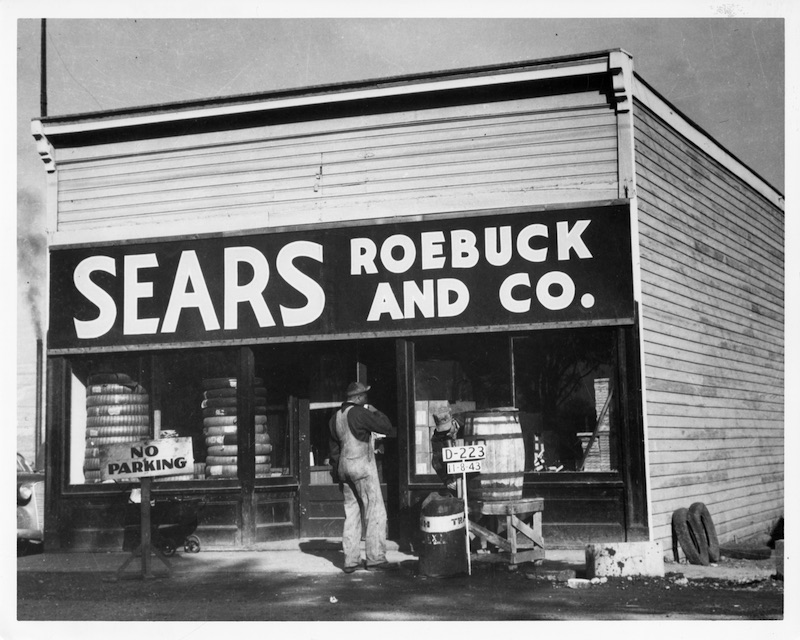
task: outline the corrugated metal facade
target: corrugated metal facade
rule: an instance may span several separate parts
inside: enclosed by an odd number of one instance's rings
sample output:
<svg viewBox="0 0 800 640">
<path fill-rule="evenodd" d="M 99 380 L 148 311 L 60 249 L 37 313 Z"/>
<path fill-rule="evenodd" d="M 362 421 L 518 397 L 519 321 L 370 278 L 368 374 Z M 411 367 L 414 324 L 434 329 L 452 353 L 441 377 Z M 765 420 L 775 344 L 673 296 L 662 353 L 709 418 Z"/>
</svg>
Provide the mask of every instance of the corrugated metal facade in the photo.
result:
<svg viewBox="0 0 800 640">
<path fill-rule="evenodd" d="M 684 139 L 638 102 L 635 111 L 635 143 L 641 262 L 644 357 L 652 511 L 652 537 L 671 545 L 671 516 L 674 510 L 700 500 L 708 506 L 722 541 L 759 532 L 783 513 L 783 388 L 784 348 L 783 325 L 783 212 Z"/>
<path fill-rule="evenodd" d="M 600 91 L 510 100 L 490 105 L 474 104 L 271 125 L 243 130 L 189 135 L 58 150 L 58 232 L 87 232 L 111 225 L 122 239 L 144 227 L 148 235 L 185 235 L 187 222 L 217 230 L 274 227 L 341 220 L 471 210 L 481 208 L 584 201 L 617 197 L 617 137 L 615 112 Z"/>
</svg>

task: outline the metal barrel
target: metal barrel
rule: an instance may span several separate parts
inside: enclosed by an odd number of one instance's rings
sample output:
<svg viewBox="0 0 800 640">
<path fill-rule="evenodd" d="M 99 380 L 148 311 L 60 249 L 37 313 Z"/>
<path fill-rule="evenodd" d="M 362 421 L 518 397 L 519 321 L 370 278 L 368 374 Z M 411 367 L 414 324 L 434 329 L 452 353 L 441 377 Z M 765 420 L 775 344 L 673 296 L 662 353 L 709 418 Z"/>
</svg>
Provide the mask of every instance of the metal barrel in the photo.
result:
<svg viewBox="0 0 800 640">
<path fill-rule="evenodd" d="M 466 545 L 466 524 L 462 501 L 452 496 L 435 493 L 429 494 L 421 506 L 420 527 L 422 534 L 422 545 L 419 555 L 419 574 L 430 577 L 446 577 L 469 572 Z"/>
</svg>

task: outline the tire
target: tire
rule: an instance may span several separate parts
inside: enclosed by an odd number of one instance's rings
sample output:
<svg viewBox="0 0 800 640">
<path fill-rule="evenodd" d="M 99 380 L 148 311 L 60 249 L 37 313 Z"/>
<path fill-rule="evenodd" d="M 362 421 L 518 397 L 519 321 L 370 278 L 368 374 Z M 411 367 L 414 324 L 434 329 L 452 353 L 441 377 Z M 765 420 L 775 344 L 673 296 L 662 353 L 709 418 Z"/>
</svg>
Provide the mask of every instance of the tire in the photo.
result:
<svg viewBox="0 0 800 640">
<path fill-rule="evenodd" d="M 112 405 L 105 405 L 91 406 L 87 407 L 87 416 L 91 417 L 110 416 L 137 415 L 149 415 L 149 404 L 135 403 Z"/>
<path fill-rule="evenodd" d="M 104 384 L 88 385 L 85 392 L 89 395 L 118 394 L 129 394 L 133 393 L 138 394 L 146 394 L 147 392 L 145 388 L 139 385 Z"/>
<path fill-rule="evenodd" d="M 89 428 L 112 427 L 129 426 L 144 426 L 149 427 L 150 422 L 149 415 L 122 415 L 110 416 L 87 416 L 86 427 Z"/>
<path fill-rule="evenodd" d="M 133 442 L 137 442 L 140 438 L 129 436 L 99 436 L 97 437 L 87 437 L 86 442 L 87 447 L 91 448 L 111 444 L 117 444 Z"/>
<path fill-rule="evenodd" d="M 106 394 L 90 395 L 86 397 L 86 407 L 92 407 L 103 405 L 149 404 L 149 394 L 137 394 L 131 393 L 129 394 Z"/>
<path fill-rule="evenodd" d="M 216 466 L 237 465 L 238 461 L 236 454 L 231 456 L 207 456 L 206 461 L 206 465 Z M 259 455 L 255 456 L 255 465 L 261 465 L 270 462 L 270 456 L 266 455 Z"/>
<path fill-rule="evenodd" d="M 237 406 L 231 406 L 229 407 L 210 407 L 202 409 L 202 414 L 204 418 L 211 417 L 232 416 L 236 416 L 238 412 Z M 266 406 L 254 406 L 254 413 L 256 417 L 256 422 L 262 421 L 266 423 Z"/>
<path fill-rule="evenodd" d="M 238 465 L 208 465 L 207 463 L 206 470 L 207 477 L 237 477 L 238 469 Z M 255 465 L 256 476 L 264 477 L 263 474 L 268 474 L 271 470 L 271 464 L 267 463 L 268 464 L 259 464 Z"/>
<path fill-rule="evenodd" d="M 201 402 L 201 408 L 205 409 L 208 408 L 216 408 L 231 407 L 236 408 L 238 404 L 238 399 L 235 397 L 221 397 L 217 398 L 206 399 Z"/>
<path fill-rule="evenodd" d="M 203 430 L 205 436 L 209 436 L 230 435 L 237 434 L 238 427 L 235 425 L 219 425 L 217 426 L 206 426 Z M 265 432 L 265 425 L 255 425 L 256 434 Z"/>
<path fill-rule="evenodd" d="M 138 382 L 126 374 L 122 373 L 101 373 L 88 376 L 87 382 L 87 386 L 91 386 L 105 384 L 118 384 L 127 386 L 132 385 L 137 386 Z"/>
<path fill-rule="evenodd" d="M 226 388 L 237 388 L 237 378 L 214 378 L 204 379 L 202 382 L 202 386 L 204 390 L 208 390 Z M 262 387 L 264 383 L 263 379 L 259 378 L 254 378 L 254 387 Z"/>
<path fill-rule="evenodd" d="M 129 436 L 134 438 L 138 438 L 150 435 L 150 429 L 149 425 L 140 425 L 136 426 L 112 426 L 92 428 L 86 428 L 86 438 L 98 438 L 122 436 Z"/>
<path fill-rule="evenodd" d="M 238 454 L 238 445 L 233 445 L 215 444 L 207 447 L 207 456 L 229 456 Z"/>
<path fill-rule="evenodd" d="M 676 539 L 686 558 L 689 563 L 699 565 L 709 565 L 708 549 L 703 536 L 698 535 L 697 527 L 692 525 L 690 518 L 689 510 L 685 508 L 679 508 L 673 513 L 672 520 L 672 529 L 673 539 Z"/>
<path fill-rule="evenodd" d="M 101 467 L 100 457 L 90 457 L 92 458 L 87 457 L 84 461 L 84 465 L 83 467 L 84 471 L 87 470 L 99 471 Z"/>
<path fill-rule="evenodd" d="M 701 502 L 695 502 L 689 508 L 689 516 L 691 521 L 699 522 L 698 529 L 701 535 L 704 539 L 707 545 L 709 562 L 714 563 L 719 562 L 720 558 L 720 547 L 716 529 L 710 514 L 705 504 Z"/>
<path fill-rule="evenodd" d="M 101 481 L 101 474 L 99 470 L 84 470 L 84 477 L 86 482 L 90 482 L 95 483 Z"/>
<path fill-rule="evenodd" d="M 238 434 L 234 433 L 230 434 L 226 434 L 208 435 L 205 439 L 206 446 L 226 445 L 238 445 Z M 264 445 L 270 443 L 270 438 L 268 433 L 255 433 L 255 445 Z"/>
<path fill-rule="evenodd" d="M 238 427 L 235 425 L 229 425 L 225 426 L 212 426 L 204 427 L 203 431 L 205 436 L 216 436 L 233 435 L 237 434 Z"/>
<path fill-rule="evenodd" d="M 209 477 L 236 477 L 238 472 L 238 465 L 211 465 L 207 464 L 206 469 L 206 475 Z"/>
<path fill-rule="evenodd" d="M 226 416 L 237 416 L 237 407 L 233 406 L 231 407 L 222 407 L 206 408 L 202 409 L 202 415 L 204 418 Z"/>
<path fill-rule="evenodd" d="M 229 388 L 209 389 L 204 392 L 204 399 L 225 398 L 236 397 L 238 392 L 234 386 Z M 255 397 L 261 397 L 266 398 L 267 394 L 266 388 L 262 387 L 257 387 L 253 389 Z"/>
<path fill-rule="evenodd" d="M 238 416 L 217 416 L 215 417 L 210 417 L 204 418 L 203 423 L 205 427 L 226 426 L 238 425 Z M 266 423 L 266 416 L 255 415 L 254 418 L 254 423 L 257 427 L 261 426 L 263 427 Z"/>
<path fill-rule="evenodd" d="M 210 456 L 236 456 L 238 453 L 238 445 L 232 445 L 216 444 L 208 446 L 207 453 Z M 268 444 L 255 444 L 255 455 L 266 455 L 272 453 L 272 445 Z"/>
<path fill-rule="evenodd" d="M 203 419 L 203 423 L 204 427 L 212 427 L 235 426 L 238 424 L 237 416 L 219 416 L 217 417 L 208 417 Z"/>
</svg>

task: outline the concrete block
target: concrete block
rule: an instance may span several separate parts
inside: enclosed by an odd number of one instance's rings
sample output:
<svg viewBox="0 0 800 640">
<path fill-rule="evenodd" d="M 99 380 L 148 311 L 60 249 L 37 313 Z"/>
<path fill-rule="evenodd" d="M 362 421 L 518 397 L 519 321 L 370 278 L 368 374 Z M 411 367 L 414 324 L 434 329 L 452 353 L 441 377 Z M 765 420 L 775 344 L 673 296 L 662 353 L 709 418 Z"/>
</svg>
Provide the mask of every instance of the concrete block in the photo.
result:
<svg viewBox="0 0 800 640">
<path fill-rule="evenodd" d="M 773 553 L 773 557 L 775 558 L 776 568 L 776 576 L 782 579 L 784 575 L 784 540 L 775 540 L 775 547 Z"/>
<path fill-rule="evenodd" d="M 620 542 L 616 543 L 607 543 L 589 544 L 586 548 L 586 572 L 588 578 L 604 576 L 610 577 L 633 576 L 644 576 L 663 577 L 665 573 L 662 547 L 660 542 Z"/>
</svg>

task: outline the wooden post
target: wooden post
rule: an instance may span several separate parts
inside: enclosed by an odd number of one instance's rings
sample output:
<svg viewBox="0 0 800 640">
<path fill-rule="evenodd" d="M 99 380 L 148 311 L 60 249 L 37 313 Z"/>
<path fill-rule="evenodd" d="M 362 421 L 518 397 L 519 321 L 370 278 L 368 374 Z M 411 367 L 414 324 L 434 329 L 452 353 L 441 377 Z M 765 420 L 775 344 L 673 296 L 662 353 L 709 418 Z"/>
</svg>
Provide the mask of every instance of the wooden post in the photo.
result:
<svg viewBox="0 0 800 640">
<path fill-rule="evenodd" d="M 459 492 L 463 494 L 463 498 L 465 522 L 466 550 L 468 565 L 468 576 L 471 576 L 471 564 L 470 541 L 469 533 L 470 529 L 468 513 L 467 484 L 466 477 L 466 471 L 462 471 L 461 487 Z"/>
<path fill-rule="evenodd" d="M 151 477 L 141 477 L 141 565 L 142 577 L 146 579 L 154 577 L 150 572 L 151 532 L 151 516 L 150 501 Z"/>
<path fill-rule="evenodd" d="M 246 346 L 240 348 L 237 387 L 238 478 L 240 482 L 241 526 L 241 543 L 244 548 L 252 548 L 255 542 L 256 534 L 255 480 L 255 440 L 254 409 L 255 401 L 254 394 L 255 360 L 252 348 Z"/>
</svg>

